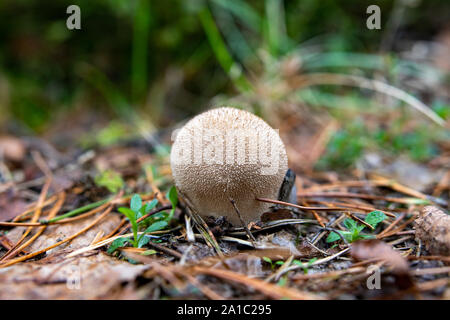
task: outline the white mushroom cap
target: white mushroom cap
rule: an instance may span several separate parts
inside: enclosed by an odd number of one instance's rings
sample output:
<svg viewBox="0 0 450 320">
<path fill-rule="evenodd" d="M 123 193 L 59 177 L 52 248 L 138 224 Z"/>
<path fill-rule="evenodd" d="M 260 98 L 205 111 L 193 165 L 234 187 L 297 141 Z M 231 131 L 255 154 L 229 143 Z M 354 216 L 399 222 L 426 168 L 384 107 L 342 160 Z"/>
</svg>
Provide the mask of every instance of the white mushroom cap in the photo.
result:
<svg viewBox="0 0 450 320">
<path fill-rule="evenodd" d="M 270 204 L 257 201 L 255 197 L 277 199 L 280 187 L 288 167 L 286 151 L 284 145 L 277 132 L 268 125 L 265 121 L 249 112 L 229 107 L 222 107 L 205 112 L 193 118 L 177 133 L 171 152 L 171 168 L 176 187 L 181 196 L 187 198 L 198 214 L 204 217 L 211 216 L 217 217 L 224 216 L 234 225 L 240 225 L 240 220 L 230 201 L 234 200 L 245 223 L 258 220 L 261 214 L 269 210 Z"/>
</svg>

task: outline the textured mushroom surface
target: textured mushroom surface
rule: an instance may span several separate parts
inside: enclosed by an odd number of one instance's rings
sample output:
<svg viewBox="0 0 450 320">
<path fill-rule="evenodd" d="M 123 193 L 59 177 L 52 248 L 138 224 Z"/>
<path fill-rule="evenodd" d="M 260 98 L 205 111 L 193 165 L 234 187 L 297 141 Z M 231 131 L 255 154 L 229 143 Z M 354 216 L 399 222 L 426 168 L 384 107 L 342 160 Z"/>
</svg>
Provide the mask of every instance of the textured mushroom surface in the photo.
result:
<svg viewBox="0 0 450 320">
<path fill-rule="evenodd" d="M 277 132 L 268 125 L 265 121 L 249 112 L 233 108 L 223 107 L 205 112 L 195 117 L 177 132 L 171 153 L 171 168 L 176 187 L 181 196 L 187 198 L 198 214 L 204 217 L 209 216 L 219 217 L 224 215 L 233 225 L 239 225 L 240 221 L 229 199 L 234 199 L 244 221 L 247 222 L 259 220 L 261 214 L 269 209 L 270 204 L 257 201 L 254 197 L 261 197 L 277 199 L 280 187 L 288 167 L 285 148 Z"/>
</svg>

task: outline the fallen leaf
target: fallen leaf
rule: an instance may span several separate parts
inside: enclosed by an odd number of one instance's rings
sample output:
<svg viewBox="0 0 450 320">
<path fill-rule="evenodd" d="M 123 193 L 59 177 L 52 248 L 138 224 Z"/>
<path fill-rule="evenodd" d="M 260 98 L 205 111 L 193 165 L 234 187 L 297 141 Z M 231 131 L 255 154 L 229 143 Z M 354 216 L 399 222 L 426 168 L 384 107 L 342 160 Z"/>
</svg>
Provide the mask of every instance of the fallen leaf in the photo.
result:
<svg viewBox="0 0 450 320">
<path fill-rule="evenodd" d="M 400 289 L 406 289 L 413 286 L 412 279 L 410 275 L 408 262 L 388 244 L 380 240 L 372 239 L 367 240 L 360 240 L 352 243 L 350 252 L 352 257 L 357 261 L 370 260 L 377 260 L 386 262 L 391 268 L 392 272 L 396 277 L 396 282 Z"/>
<path fill-rule="evenodd" d="M 0 270 L 0 299 L 107 299 L 122 299 L 124 294 L 129 295 L 123 288 L 124 283 L 133 284 L 134 279 L 150 267 L 143 265 L 135 265 L 113 258 L 101 252 L 95 255 L 81 256 L 67 260 L 62 257 L 20 264 L 6 268 Z"/>
<path fill-rule="evenodd" d="M 13 193 L 8 191 L 9 192 L 0 193 L 0 221 L 3 222 L 8 221 L 14 218 L 26 210 L 29 203 L 19 197 Z"/>
<path fill-rule="evenodd" d="M 27 249 L 31 252 L 38 251 L 54 244 L 55 243 L 75 234 L 88 225 L 97 218 L 97 215 L 91 217 L 65 224 L 61 224 L 49 225 L 44 233 L 37 238 Z M 60 251 L 64 249 L 69 250 L 75 250 L 90 245 L 97 234 L 101 230 L 104 234 L 108 234 L 115 229 L 120 222 L 121 218 L 118 214 L 109 214 L 96 225 L 71 241 L 48 251 L 47 254 L 49 254 Z M 22 235 L 23 227 L 17 227 L 8 232 L 7 237 L 11 242 L 16 243 Z"/>
</svg>

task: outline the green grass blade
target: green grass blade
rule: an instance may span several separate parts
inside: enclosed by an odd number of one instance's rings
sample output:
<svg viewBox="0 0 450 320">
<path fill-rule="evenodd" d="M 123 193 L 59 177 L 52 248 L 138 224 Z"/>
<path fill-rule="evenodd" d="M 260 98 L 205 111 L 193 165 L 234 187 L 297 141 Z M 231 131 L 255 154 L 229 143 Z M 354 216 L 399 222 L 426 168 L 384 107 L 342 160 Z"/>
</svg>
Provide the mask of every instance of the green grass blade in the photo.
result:
<svg viewBox="0 0 450 320">
<path fill-rule="evenodd" d="M 136 6 L 133 21 L 133 41 L 132 46 L 131 69 L 132 102 L 136 102 L 145 97 L 145 92 L 147 88 L 148 56 L 148 50 L 149 34 L 151 19 L 151 15 L 150 0 L 139 0 Z"/>
<path fill-rule="evenodd" d="M 226 46 L 224 41 L 217 27 L 213 17 L 208 7 L 204 6 L 202 10 L 199 11 L 199 17 L 210 44 L 220 65 L 229 76 L 235 85 L 241 92 L 245 92 L 251 90 L 251 85 L 242 72 L 241 66 L 234 61 Z"/>
</svg>

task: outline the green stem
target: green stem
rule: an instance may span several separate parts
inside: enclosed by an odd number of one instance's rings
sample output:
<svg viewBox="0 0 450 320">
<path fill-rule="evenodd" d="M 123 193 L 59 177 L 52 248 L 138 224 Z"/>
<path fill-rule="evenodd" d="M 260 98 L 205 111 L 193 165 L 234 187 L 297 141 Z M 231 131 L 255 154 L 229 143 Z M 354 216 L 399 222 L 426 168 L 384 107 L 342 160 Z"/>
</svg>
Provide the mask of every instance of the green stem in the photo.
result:
<svg viewBox="0 0 450 320">
<path fill-rule="evenodd" d="M 40 223 L 44 224 L 48 224 L 56 222 L 66 218 L 68 218 L 87 211 L 93 209 L 102 205 L 108 202 L 112 198 L 107 198 L 84 206 L 73 210 L 66 213 L 57 217 L 53 218 L 49 220 L 40 220 Z"/>
</svg>

